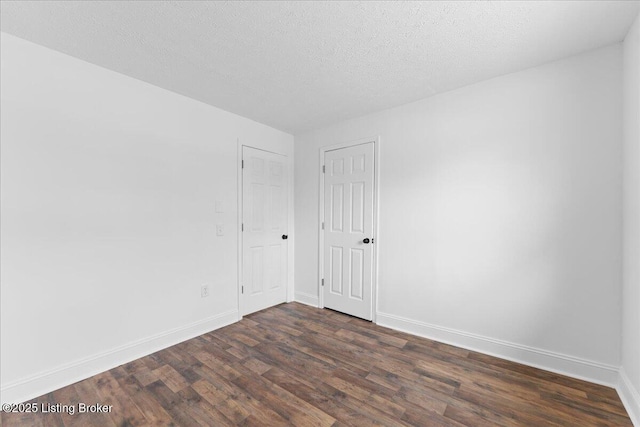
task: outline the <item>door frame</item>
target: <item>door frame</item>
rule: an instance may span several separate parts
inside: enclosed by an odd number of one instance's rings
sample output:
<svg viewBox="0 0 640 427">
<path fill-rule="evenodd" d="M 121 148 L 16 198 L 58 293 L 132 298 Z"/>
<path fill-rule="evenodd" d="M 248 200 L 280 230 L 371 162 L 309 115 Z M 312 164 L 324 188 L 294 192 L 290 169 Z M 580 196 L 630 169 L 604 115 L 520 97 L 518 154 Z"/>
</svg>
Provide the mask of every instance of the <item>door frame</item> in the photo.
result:
<svg viewBox="0 0 640 427">
<path fill-rule="evenodd" d="M 324 180 L 325 174 L 323 173 L 324 159 L 326 152 L 370 143 L 374 143 L 374 157 L 373 220 L 373 234 L 372 239 L 375 239 L 372 245 L 372 297 L 371 301 L 372 307 L 372 322 L 377 324 L 378 300 L 378 256 L 379 252 L 378 248 L 380 243 L 379 236 L 378 220 L 379 216 L 379 194 L 380 170 L 379 166 L 380 158 L 380 136 L 373 136 L 375 137 L 362 138 L 326 146 L 320 147 L 319 152 L 319 207 L 318 234 L 319 238 L 318 255 L 318 278 L 317 282 L 318 294 L 318 308 L 324 308 L 324 292 L 322 284 L 324 272 L 324 231 L 321 226 L 325 220 L 324 215 L 325 202 L 324 204 Z"/>
<path fill-rule="evenodd" d="M 293 228 L 293 179 L 292 156 L 288 153 L 276 151 L 272 146 L 267 148 L 248 143 L 242 143 L 238 137 L 237 142 L 237 223 L 238 260 L 237 265 L 237 295 L 238 321 L 243 318 L 244 306 L 244 302 L 242 297 L 243 275 L 243 232 L 242 228 L 243 220 L 243 200 L 244 196 L 243 175 L 243 148 L 246 147 L 267 152 L 285 157 L 287 170 L 287 231 L 288 235 L 287 258 L 287 268 L 286 303 L 292 302 L 294 297 L 293 276 L 294 229 Z"/>
</svg>

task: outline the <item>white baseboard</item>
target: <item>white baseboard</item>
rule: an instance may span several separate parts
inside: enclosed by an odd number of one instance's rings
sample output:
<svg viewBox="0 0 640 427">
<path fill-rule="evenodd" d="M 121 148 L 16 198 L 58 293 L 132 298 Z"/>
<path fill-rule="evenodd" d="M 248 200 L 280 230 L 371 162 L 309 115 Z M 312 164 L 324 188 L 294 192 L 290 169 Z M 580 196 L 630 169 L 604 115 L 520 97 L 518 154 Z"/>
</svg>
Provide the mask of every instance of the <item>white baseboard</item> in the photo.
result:
<svg viewBox="0 0 640 427">
<path fill-rule="evenodd" d="M 236 322 L 239 318 L 237 309 L 219 314 L 197 322 L 177 328 L 118 347 L 103 353 L 94 355 L 8 384 L 3 384 L 0 390 L 0 403 L 17 403 L 26 401 L 82 380 L 179 343 L 211 331 Z"/>
<path fill-rule="evenodd" d="M 389 314 L 377 312 L 377 324 L 394 329 L 448 344 L 523 364 L 548 371 L 591 382 L 615 388 L 618 378 L 618 367 L 531 347 L 429 324 Z"/>
<path fill-rule="evenodd" d="M 616 388 L 623 404 L 629 415 L 634 426 L 636 427 L 640 427 L 640 391 L 634 388 L 623 367 L 619 370 L 619 380 Z"/>
<path fill-rule="evenodd" d="M 319 299 L 317 295 L 314 295 L 306 293 L 300 292 L 296 292 L 295 295 L 295 301 L 298 302 L 311 306 L 316 307 L 316 309 L 319 305 Z"/>
</svg>

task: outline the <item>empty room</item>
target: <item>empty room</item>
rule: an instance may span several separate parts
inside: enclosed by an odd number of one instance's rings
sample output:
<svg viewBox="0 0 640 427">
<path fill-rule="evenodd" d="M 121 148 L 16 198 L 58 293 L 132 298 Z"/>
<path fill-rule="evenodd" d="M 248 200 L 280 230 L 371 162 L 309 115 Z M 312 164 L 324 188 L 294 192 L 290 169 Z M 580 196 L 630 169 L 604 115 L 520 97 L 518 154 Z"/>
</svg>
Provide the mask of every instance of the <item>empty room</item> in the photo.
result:
<svg viewBox="0 0 640 427">
<path fill-rule="evenodd" d="M 640 426 L 640 1 L 1 1 L 0 17 L 0 426 Z"/>
</svg>

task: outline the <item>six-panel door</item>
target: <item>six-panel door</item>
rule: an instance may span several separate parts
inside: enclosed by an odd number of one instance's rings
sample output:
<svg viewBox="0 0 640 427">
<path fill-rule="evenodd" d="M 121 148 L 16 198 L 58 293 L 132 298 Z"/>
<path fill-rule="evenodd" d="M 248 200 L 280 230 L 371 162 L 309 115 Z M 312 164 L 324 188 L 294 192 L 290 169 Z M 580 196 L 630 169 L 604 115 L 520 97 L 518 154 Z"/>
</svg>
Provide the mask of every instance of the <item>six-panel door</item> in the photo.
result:
<svg viewBox="0 0 640 427">
<path fill-rule="evenodd" d="M 243 259 L 243 273 L 242 314 L 245 315 L 286 301 L 287 289 L 287 240 L 282 237 L 288 235 L 287 226 L 287 178 L 286 157 L 281 155 L 244 146 L 243 151 Z"/>
<path fill-rule="evenodd" d="M 323 295 L 325 307 L 369 320 L 372 319 L 373 240 L 374 146 L 373 142 L 325 152 L 324 195 L 324 282 Z"/>
</svg>

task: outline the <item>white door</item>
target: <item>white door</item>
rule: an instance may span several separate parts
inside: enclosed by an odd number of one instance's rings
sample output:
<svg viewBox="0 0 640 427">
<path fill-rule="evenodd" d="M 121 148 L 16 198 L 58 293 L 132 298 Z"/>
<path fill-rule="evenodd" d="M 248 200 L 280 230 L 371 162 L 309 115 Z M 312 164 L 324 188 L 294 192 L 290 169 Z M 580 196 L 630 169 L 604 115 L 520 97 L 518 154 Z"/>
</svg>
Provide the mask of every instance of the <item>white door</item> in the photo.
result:
<svg viewBox="0 0 640 427">
<path fill-rule="evenodd" d="M 242 155 L 243 163 L 243 201 L 242 210 L 243 214 L 242 235 L 243 269 L 241 295 L 243 315 L 251 313 L 286 301 L 287 291 L 287 245 L 288 241 L 287 220 L 287 176 L 286 157 L 273 153 L 244 146 Z"/>
<path fill-rule="evenodd" d="M 325 307 L 372 321 L 373 240 L 374 186 L 374 142 L 325 152 L 324 162 L 324 274 L 323 299 Z"/>
</svg>

